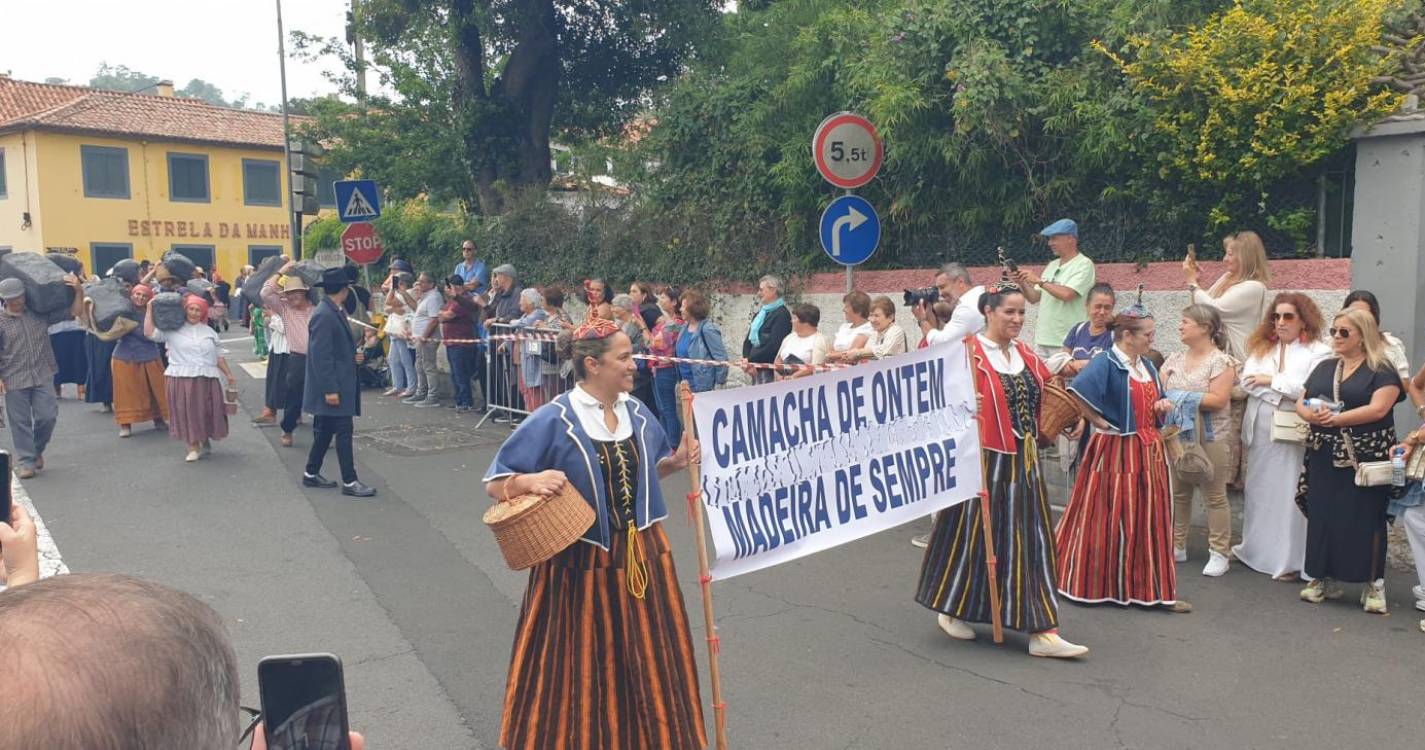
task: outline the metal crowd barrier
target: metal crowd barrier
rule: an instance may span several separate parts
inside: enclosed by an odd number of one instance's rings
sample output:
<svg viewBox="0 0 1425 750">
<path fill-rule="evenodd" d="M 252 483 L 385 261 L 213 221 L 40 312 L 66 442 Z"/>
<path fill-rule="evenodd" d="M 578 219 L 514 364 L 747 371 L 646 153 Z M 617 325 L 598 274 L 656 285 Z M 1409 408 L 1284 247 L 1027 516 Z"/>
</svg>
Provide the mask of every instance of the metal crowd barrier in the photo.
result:
<svg viewBox="0 0 1425 750">
<path fill-rule="evenodd" d="M 521 328 L 508 324 L 486 323 L 489 339 L 485 348 L 487 381 L 485 396 L 486 412 L 477 427 L 483 426 L 486 421 L 503 417 L 512 427 L 539 407 L 571 389 L 574 384 L 572 369 L 558 356 L 555 340 L 557 332 L 551 329 Z"/>
</svg>

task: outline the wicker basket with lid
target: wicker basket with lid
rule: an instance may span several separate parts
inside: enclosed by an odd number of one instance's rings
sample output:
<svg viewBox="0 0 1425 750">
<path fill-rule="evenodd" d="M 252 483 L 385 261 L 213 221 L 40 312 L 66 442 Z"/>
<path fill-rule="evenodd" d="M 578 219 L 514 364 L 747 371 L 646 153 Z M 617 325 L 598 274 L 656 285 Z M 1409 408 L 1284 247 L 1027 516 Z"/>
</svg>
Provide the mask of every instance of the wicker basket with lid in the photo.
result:
<svg viewBox="0 0 1425 750">
<path fill-rule="evenodd" d="M 515 570 L 527 569 L 550 559 L 577 541 L 596 522 L 595 512 L 571 483 L 566 482 L 558 492 L 548 497 L 532 494 L 518 496 L 496 504 L 484 513 L 483 521 L 492 531 L 508 566 Z"/>
</svg>

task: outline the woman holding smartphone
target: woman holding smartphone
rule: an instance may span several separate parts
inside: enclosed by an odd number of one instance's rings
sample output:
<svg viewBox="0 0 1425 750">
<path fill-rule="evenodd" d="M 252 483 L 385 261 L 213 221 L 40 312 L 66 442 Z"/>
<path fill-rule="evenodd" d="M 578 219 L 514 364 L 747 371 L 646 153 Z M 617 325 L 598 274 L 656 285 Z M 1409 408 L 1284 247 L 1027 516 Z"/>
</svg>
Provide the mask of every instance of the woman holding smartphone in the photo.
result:
<svg viewBox="0 0 1425 750">
<path fill-rule="evenodd" d="M 569 482 L 594 509 L 597 520 L 579 541 L 531 571 L 519 619 L 508 678 L 499 743 L 503 748 L 614 747 L 686 750 L 704 747 L 707 742 L 688 618 L 667 537 L 660 522 L 668 514 L 658 480 L 684 469 L 699 450 L 688 433 L 675 453 L 658 421 L 646 406 L 631 396 L 636 369 L 631 340 L 611 321 L 596 318 L 559 337 L 560 358 L 573 364 L 576 386 L 527 418 L 501 448 L 485 476 L 487 493 L 498 502 L 528 494 L 552 495 Z"/>
</svg>

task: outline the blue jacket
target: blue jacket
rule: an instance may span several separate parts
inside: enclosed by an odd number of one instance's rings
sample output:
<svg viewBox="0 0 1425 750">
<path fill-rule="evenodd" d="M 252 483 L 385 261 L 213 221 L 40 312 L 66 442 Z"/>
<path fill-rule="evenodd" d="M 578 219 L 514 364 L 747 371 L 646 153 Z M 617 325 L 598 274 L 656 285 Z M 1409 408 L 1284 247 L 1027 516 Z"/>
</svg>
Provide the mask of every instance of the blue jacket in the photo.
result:
<svg viewBox="0 0 1425 750">
<path fill-rule="evenodd" d="M 303 410 L 316 416 L 356 416 L 360 414 L 360 390 L 355 360 L 356 346 L 346 314 L 327 298 L 323 298 L 311 315 L 308 326 L 309 337 L 303 398 Z M 326 404 L 325 395 L 329 393 L 339 393 L 339 405 L 334 407 Z"/>
<path fill-rule="evenodd" d="M 1215 440 L 1210 416 L 1201 414 L 1201 401 L 1206 394 L 1202 392 L 1173 389 L 1168 389 L 1166 396 L 1174 404 L 1174 410 L 1168 414 L 1164 421 L 1165 425 L 1177 425 L 1181 428 L 1180 439 L 1186 442 L 1196 441 L 1195 430 L 1199 419 L 1204 427 L 1203 442 L 1211 442 Z"/>
<path fill-rule="evenodd" d="M 1115 349 L 1111 348 L 1092 358 L 1089 363 L 1068 385 L 1068 389 L 1083 400 L 1116 431 L 1124 435 L 1137 434 L 1140 415 L 1135 414 L 1132 408 L 1128 365 L 1120 359 Z M 1160 394 L 1165 393 L 1156 367 L 1145 358 L 1140 358 L 1140 362 L 1146 369 Z M 1157 419 L 1151 413 L 1148 419 Z"/>
<path fill-rule="evenodd" d="M 596 512 L 596 521 L 580 540 L 608 549 L 612 535 L 605 481 L 592 440 L 582 427 L 566 392 L 539 408 L 523 422 L 501 447 L 482 480 L 488 482 L 515 474 L 530 474 L 552 469 L 560 470 Z M 671 454 L 667 438 L 658 420 L 636 397 L 628 402 L 634 437 L 637 441 L 641 475 L 638 479 L 639 492 L 635 506 L 635 522 L 640 531 L 667 516 L 656 467 L 661 459 Z"/>
<path fill-rule="evenodd" d="M 698 331 L 692 332 L 685 328 L 679 338 L 688 340 L 688 358 L 721 361 L 727 361 L 727 352 L 721 330 L 716 324 L 709 320 L 705 320 L 698 324 Z M 686 365 L 690 388 L 695 392 L 705 392 L 725 383 L 728 375 L 728 368 L 724 366 L 698 365 Z"/>
</svg>

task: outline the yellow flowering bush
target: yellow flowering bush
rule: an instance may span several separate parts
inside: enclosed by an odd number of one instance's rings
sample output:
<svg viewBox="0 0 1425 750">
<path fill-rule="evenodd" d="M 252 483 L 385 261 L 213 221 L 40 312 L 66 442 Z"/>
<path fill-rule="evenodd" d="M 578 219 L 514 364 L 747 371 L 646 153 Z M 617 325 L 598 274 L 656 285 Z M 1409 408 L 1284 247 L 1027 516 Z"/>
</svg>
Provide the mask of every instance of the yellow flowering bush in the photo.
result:
<svg viewBox="0 0 1425 750">
<path fill-rule="evenodd" d="M 1373 81 L 1395 69 L 1399 52 L 1383 53 L 1380 46 L 1386 20 L 1407 4 L 1401 0 L 1236 0 L 1233 5 L 1187 31 L 1131 38 L 1121 55 L 1099 44 L 1097 48 L 1117 63 L 1135 91 L 1146 99 L 1154 112 L 1147 156 L 1155 159 L 1157 177 L 1182 189 L 1215 192 L 1219 199 L 1209 219 L 1220 226 L 1242 218 L 1231 215 L 1244 204 L 1265 203 L 1268 187 L 1333 154 L 1345 145 L 1353 128 L 1377 120 L 1399 108 L 1402 96 Z"/>
</svg>

